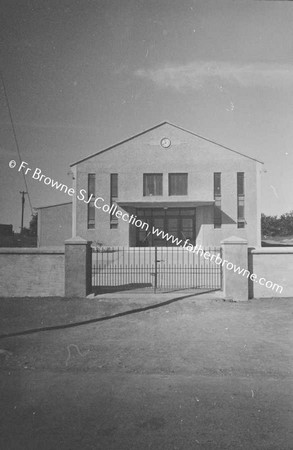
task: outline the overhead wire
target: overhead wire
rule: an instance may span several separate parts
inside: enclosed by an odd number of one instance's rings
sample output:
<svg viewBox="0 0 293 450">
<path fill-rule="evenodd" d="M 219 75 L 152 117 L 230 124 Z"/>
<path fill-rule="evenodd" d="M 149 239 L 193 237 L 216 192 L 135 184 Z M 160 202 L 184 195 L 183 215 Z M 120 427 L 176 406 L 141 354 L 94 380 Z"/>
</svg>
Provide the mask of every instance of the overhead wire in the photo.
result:
<svg viewBox="0 0 293 450">
<path fill-rule="evenodd" d="M 20 163 L 22 162 L 21 154 L 20 153 L 20 149 L 15 128 L 12 114 L 8 97 L 5 85 L 4 78 L 1 71 L 0 70 L 0 75 L 2 83 L 5 98 L 10 119 L 12 129 L 14 137 L 16 147 Z M 26 178 L 23 169 L 21 169 L 22 174 L 24 179 L 25 188 L 27 193 L 31 212 L 31 213 L 33 217 L 34 213 L 32 205 L 28 187 Z"/>
</svg>

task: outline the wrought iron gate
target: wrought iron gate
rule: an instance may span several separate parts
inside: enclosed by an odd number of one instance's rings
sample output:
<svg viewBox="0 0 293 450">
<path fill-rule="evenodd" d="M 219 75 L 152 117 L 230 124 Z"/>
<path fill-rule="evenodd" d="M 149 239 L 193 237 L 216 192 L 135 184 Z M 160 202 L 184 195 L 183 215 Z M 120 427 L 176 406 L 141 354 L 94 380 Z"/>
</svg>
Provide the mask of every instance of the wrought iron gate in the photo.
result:
<svg viewBox="0 0 293 450">
<path fill-rule="evenodd" d="M 93 251 L 92 268 L 92 283 L 94 287 L 116 287 L 117 289 L 131 287 L 151 287 L 155 290 L 176 289 L 197 289 L 202 288 L 221 289 L 221 266 L 216 263 L 216 255 L 221 256 L 221 248 L 207 248 L 197 253 L 193 253 L 179 247 L 102 247 Z M 206 252 L 205 257 L 203 257 L 203 252 Z"/>
</svg>

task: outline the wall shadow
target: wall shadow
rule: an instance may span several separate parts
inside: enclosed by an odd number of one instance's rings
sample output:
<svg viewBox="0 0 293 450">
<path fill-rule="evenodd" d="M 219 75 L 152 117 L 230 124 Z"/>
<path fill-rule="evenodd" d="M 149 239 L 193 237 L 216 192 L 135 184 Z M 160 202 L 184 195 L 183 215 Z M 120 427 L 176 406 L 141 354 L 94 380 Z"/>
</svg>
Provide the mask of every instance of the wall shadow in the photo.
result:
<svg viewBox="0 0 293 450">
<path fill-rule="evenodd" d="M 219 289 L 207 289 L 200 293 L 196 292 L 187 295 L 181 296 L 158 303 L 149 305 L 147 306 L 121 312 L 113 315 L 100 317 L 68 324 L 64 324 L 53 326 L 49 326 L 41 328 L 37 328 L 10 333 L 7 333 L 0 335 L 0 339 L 19 336 L 23 336 L 37 333 L 42 332 L 60 330 L 82 326 L 114 319 L 125 316 L 135 314 L 146 311 L 159 308 L 191 297 L 197 296 L 208 293 L 219 291 Z"/>
<path fill-rule="evenodd" d="M 109 293 L 114 293 L 123 291 L 134 290 L 144 288 L 153 288 L 153 285 L 150 283 L 128 283 L 130 284 L 126 284 L 114 286 L 109 285 L 105 286 L 93 286 L 91 291 L 95 296 L 97 295 Z"/>
</svg>

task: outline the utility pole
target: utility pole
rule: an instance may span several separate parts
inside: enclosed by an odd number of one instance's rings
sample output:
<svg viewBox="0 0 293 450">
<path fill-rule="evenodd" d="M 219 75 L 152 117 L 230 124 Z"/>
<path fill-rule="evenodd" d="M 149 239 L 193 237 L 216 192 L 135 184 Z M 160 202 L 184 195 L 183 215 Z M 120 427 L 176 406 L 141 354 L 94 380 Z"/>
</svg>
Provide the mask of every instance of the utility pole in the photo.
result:
<svg viewBox="0 0 293 450">
<path fill-rule="evenodd" d="M 23 231 L 23 227 L 24 211 L 25 197 L 26 196 L 24 195 L 28 193 L 24 191 L 20 191 L 20 194 L 22 194 L 22 205 L 21 222 L 21 229 L 20 231 L 21 235 Z"/>
</svg>

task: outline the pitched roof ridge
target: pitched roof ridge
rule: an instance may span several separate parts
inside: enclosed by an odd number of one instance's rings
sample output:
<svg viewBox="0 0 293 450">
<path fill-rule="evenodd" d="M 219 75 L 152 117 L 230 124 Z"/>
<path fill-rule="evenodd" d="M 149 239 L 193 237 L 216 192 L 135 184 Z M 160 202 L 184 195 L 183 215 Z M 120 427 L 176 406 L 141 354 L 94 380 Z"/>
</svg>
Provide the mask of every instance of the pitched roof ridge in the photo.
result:
<svg viewBox="0 0 293 450">
<path fill-rule="evenodd" d="M 198 138 L 206 141 L 225 149 L 233 152 L 247 158 L 262 164 L 264 164 L 263 162 L 256 159 L 252 157 L 246 155 L 238 151 L 232 149 L 224 145 L 205 137 L 195 133 L 180 126 L 176 125 L 171 122 L 167 121 L 163 121 L 156 125 L 141 132 L 131 136 L 110 146 L 98 151 L 71 164 L 70 163 L 70 168 L 93 157 L 112 149 L 120 145 L 130 141 L 148 132 L 167 124 L 180 130 L 190 134 Z"/>
</svg>

